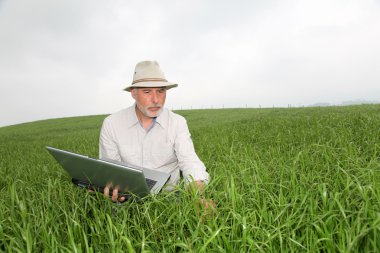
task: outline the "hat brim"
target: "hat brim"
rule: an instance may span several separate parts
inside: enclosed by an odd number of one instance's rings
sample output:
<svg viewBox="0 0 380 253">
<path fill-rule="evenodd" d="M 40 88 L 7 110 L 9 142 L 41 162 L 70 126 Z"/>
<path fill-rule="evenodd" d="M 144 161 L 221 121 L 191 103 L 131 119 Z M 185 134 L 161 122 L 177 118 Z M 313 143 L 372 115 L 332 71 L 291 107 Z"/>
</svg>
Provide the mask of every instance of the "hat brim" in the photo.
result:
<svg viewBox="0 0 380 253">
<path fill-rule="evenodd" d="M 165 87 L 166 89 L 170 89 L 178 86 L 178 84 L 167 82 L 141 82 L 129 86 L 124 89 L 124 90 L 129 92 L 134 88 L 152 88 Z"/>
</svg>

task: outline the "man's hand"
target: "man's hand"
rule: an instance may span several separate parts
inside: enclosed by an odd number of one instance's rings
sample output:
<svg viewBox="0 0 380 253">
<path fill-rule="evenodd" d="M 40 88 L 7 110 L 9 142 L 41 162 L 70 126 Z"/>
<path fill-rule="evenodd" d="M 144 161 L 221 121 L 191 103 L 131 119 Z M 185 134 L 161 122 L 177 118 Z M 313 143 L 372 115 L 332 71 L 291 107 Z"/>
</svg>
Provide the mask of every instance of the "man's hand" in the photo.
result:
<svg viewBox="0 0 380 253">
<path fill-rule="evenodd" d="M 199 180 L 198 181 L 194 181 L 189 184 L 188 189 L 200 195 L 203 191 L 204 187 L 204 185 L 203 181 Z"/>
<path fill-rule="evenodd" d="M 196 211 L 197 215 L 201 220 L 202 221 L 207 220 L 213 217 L 216 213 L 216 206 L 215 202 L 211 199 L 206 199 L 203 197 L 201 197 L 195 204 Z"/>
<path fill-rule="evenodd" d="M 211 199 L 206 199 L 202 197 L 201 196 L 200 203 L 203 207 L 205 210 L 206 211 L 214 211 L 216 210 L 216 206 L 215 202 Z"/>
<path fill-rule="evenodd" d="M 199 209 L 203 210 L 202 216 L 206 216 L 207 217 L 212 216 L 213 212 L 214 214 L 216 210 L 216 205 L 214 201 L 211 199 L 205 199 L 202 195 L 205 185 L 202 180 L 197 180 L 199 181 L 193 181 L 193 182 L 189 184 L 189 189 L 194 192 L 195 191 L 200 197 L 199 203 L 198 203 L 196 208 L 198 213 L 199 213 Z"/>
<path fill-rule="evenodd" d="M 116 187 L 114 190 L 113 188 L 111 199 L 114 202 L 124 202 L 126 200 L 125 196 L 123 196 L 119 197 L 118 194 L 118 190 Z M 110 196 L 110 188 L 111 187 L 107 186 L 103 188 L 105 189 L 104 190 L 103 193 L 106 198 L 109 198 Z"/>
</svg>

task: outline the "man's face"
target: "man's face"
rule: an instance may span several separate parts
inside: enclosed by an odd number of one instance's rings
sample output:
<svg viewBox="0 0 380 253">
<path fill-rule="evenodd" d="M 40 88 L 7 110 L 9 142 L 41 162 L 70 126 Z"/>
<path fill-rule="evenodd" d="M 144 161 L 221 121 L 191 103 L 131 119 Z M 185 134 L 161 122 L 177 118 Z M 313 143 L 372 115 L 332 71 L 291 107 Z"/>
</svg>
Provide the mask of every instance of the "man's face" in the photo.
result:
<svg viewBox="0 0 380 253">
<path fill-rule="evenodd" d="M 166 90 L 163 86 L 158 88 L 134 88 L 131 92 L 133 98 L 135 99 L 137 107 L 145 116 L 153 118 L 159 116 L 163 108 L 165 102 L 166 96 Z"/>
</svg>

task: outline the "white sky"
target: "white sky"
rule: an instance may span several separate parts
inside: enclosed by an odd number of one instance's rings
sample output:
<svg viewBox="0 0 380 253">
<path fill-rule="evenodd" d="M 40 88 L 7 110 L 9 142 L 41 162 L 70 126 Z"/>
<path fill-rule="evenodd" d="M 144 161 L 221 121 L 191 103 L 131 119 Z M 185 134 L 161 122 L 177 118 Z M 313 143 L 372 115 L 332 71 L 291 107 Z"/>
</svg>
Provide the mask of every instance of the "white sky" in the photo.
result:
<svg viewBox="0 0 380 253">
<path fill-rule="evenodd" d="M 195 0 L 189 1 L 107 0 L 0 0 L 0 126 L 35 120 L 69 116 L 113 113 L 133 103 L 129 93 L 122 91 L 132 80 L 135 64 L 142 60 L 158 60 L 169 81 L 178 83 L 180 87 L 168 91 L 167 107 L 171 109 L 187 108 L 246 107 L 263 107 L 308 105 L 321 102 L 336 104 L 351 100 L 380 101 L 380 0 L 319 0 L 247 1 Z"/>
</svg>

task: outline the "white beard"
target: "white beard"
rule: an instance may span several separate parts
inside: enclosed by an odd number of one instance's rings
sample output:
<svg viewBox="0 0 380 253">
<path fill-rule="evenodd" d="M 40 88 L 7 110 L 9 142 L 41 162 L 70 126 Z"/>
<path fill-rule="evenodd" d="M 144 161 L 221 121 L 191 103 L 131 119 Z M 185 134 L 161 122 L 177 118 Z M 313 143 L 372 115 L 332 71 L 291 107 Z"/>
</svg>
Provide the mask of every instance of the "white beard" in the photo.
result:
<svg viewBox="0 0 380 253">
<path fill-rule="evenodd" d="M 148 107 L 144 107 L 138 103 L 136 101 L 136 105 L 139 110 L 146 116 L 152 118 L 157 117 L 162 113 L 163 109 L 163 105 L 158 104 L 153 106 L 155 106 L 160 107 L 159 111 L 158 111 L 155 113 L 150 112 L 148 109 Z"/>
</svg>

